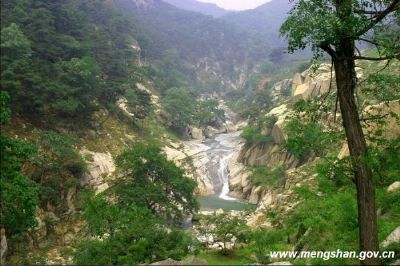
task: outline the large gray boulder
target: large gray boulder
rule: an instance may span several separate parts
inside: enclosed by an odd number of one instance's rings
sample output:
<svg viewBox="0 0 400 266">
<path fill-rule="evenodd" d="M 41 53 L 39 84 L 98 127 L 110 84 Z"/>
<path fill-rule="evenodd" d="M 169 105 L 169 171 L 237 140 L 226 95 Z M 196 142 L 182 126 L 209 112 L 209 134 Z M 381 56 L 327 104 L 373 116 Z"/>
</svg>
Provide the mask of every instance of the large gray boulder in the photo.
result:
<svg viewBox="0 0 400 266">
<path fill-rule="evenodd" d="M 287 136 L 284 131 L 284 127 L 285 121 L 284 119 L 279 119 L 275 124 L 273 127 L 271 134 L 275 143 L 278 144 L 282 144 L 286 142 Z"/>
<path fill-rule="evenodd" d="M 192 139 L 200 140 L 204 139 L 204 137 L 202 129 L 194 127 L 189 127 L 188 131 L 189 137 L 190 135 Z"/>
<path fill-rule="evenodd" d="M 394 243 L 400 244 L 400 226 L 399 226 L 391 233 L 389 235 L 381 244 L 382 247 L 385 248 L 392 244 L 396 244 Z"/>
<path fill-rule="evenodd" d="M 398 190 L 400 190 L 400 181 L 397 181 L 393 183 L 387 188 L 388 193 L 389 192 L 394 192 Z"/>
<path fill-rule="evenodd" d="M 112 155 L 109 153 L 104 153 L 94 152 L 84 149 L 83 148 L 80 152 L 83 157 L 87 159 L 88 167 L 86 172 L 81 179 L 81 185 L 88 185 L 94 189 L 96 193 L 104 192 L 109 186 L 106 180 L 111 177 L 116 168 Z"/>
<path fill-rule="evenodd" d="M 314 72 L 311 68 L 300 74 L 300 73 L 295 74 L 293 78 L 292 89 L 292 95 L 295 100 L 306 99 L 317 96 L 322 94 L 327 93 L 333 84 L 331 81 L 334 77 L 334 72 L 331 73 L 331 64 L 321 64 L 318 69 Z"/>
<path fill-rule="evenodd" d="M 261 186 L 257 186 L 259 187 L 253 187 L 251 191 L 249 199 L 249 203 L 254 204 L 258 204 L 261 198 L 262 193 L 263 189 Z"/>
</svg>

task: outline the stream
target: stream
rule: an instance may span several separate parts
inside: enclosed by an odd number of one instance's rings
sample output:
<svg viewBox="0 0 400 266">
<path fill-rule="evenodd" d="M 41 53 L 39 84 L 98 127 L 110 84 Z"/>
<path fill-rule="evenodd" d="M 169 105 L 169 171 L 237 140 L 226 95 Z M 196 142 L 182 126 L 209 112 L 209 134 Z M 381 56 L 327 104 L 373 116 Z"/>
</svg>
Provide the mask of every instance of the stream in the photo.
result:
<svg viewBox="0 0 400 266">
<path fill-rule="evenodd" d="M 229 196 L 229 180 L 230 178 L 228 166 L 230 161 L 235 153 L 239 152 L 241 146 L 242 138 L 240 137 L 241 131 L 238 131 L 230 133 L 220 134 L 213 138 L 205 140 L 203 144 L 210 148 L 205 152 L 209 160 L 206 166 L 207 170 L 206 174 L 209 180 L 211 180 L 214 190 L 214 195 L 199 197 L 200 207 L 204 210 L 213 210 L 217 209 L 232 210 L 242 210 L 248 208 L 249 204 L 238 200 Z"/>
</svg>

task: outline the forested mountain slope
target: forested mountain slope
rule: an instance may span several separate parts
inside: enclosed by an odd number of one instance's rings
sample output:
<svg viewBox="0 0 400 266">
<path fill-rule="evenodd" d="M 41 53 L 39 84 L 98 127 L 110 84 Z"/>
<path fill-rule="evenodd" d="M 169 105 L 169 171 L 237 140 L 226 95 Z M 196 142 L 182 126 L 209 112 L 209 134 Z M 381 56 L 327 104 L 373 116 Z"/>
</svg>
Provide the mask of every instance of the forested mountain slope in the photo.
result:
<svg viewBox="0 0 400 266">
<path fill-rule="evenodd" d="M 143 1 L 119 0 L 115 2 L 124 10 L 126 15 L 134 18 L 137 31 L 136 35 L 142 47 L 144 56 L 154 63 L 155 68 L 162 72 L 163 84 L 172 76 L 176 79 L 181 76 L 183 81 L 195 83 L 201 88 L 214 86 L 211 90 L 218 90 L 220 86 L 224 89 L 232 89 L 241 86 L 249 73 L 262 61 L 266 60 L 270 51 L 269 46 L 264 40 L 233 25 L 201 14 L 181 10 L 159 0 Z M 217 82 L 215 84 L 200 84 L 209 81 Z M 166 72 L 168 67 L 170 73 Z"/>
<path fill-rule="evenodd" d="M 171 264 L 193 265 L 212 264 L 264 264 L 283 261 L 269 257 L 269 250 L 357 250 L 358 224 L 353 170 L 338 108 L 333 66 L 323 57 L 318 57 L 317 65 L 283 54 L 285 43 L 278 40 L 277 31 L 289 7 L 286 1 L 274 0 L 254 10 L 234 13 L 218 18 L 178 8 L 161 0 L 5 0 L 1 2 L 0 143 L 0 264 L 25 265 L 41 264 L 104 265 Z M 400 90 L 398 52 L 387 61 L 370 63 L 358 59 L 353 73 L 358 82 L 357 105 L 370 152 L 365 160 L 370 166 L 376 186 L 380 242 L 383 250 L 393 250 L 399 257 L 399 160 Z M 243 211 L 201 210 L 199 195 L 208 197 L 208 202 L 240 205 Z M 354 258 L 331 260 L 292 259 L 291 263 L 344 264 L 360 262 Z M 365 51 L 370 57 L 398 51 L 398 44 L 379 50 Z M 379 37 L 377 43 L 392 40 L 391 30 Z M 245 201 L 232 203 L 230 196 Z M 382 261 L 392 264 L 394 258 Z"/>
<path fill-rule="evenodd" d="M 251 35 L 210 17 L 179 9 L 160 1 L 121 1 L 99 0 L 35 1 L 1 1 L 1 227 L 2 241 L 7 240 L 8 246 L 2 245 L 2 259 L 20 263 L 29 263 L 45 260 L 56 246 L 72 245 L 72 239 L 121 232 L 105 242 L 83 242 L 76 262 L 102 264 L 112 257 L 93 253 L 98 245 L 127 245 L 120 237 L 131 236 L 147 239 L 157 237 L 146 244 L 165 251 L 155 257 L 145 252 L 142 257 L 122 258 L 114 263 L 144 263 L 170 256 L 180 258 L 188 252 L 188 237 L 176 227 L 183 215 L 196 210 L 197 204 L 194 199 L 196 186 L 192 179 L 187 178 L 184 171 L 166 159 L 160 147 L 184 132 L 189 124 L 205 125 L 224 119 L 217 101 L 197 101 L 201 91 L 216 92 L 235 89 L 246 81 L 248 75 L 265 56 L 268 47 Z M 143 177 L 142 181 L 130 183 L 129 178 L 118 185 L 114 184 L 122 172 L 130 173 L 131 168 L 143 167 L 144 172 L 136 172 L 132 178 Z M 146 174 L 158 172 L 159 183 L 146 184 Z M 137 159 L 150 154 L 148 164 L 140 166 L 143 162 L 139 159 L 136 166 L 131 165 Z M 108 201 L 109 194 L 116 195 L 125 206 Z M 124 232 L 128 223 L 131 228 L 144 228 L 139 235 L 135 232 Z M 105 212 L 99 216 L 92 212 L 93 203 Z M 88 229 L 81 221 L 100 221 Z M 102 194 L 98 196 L 80 194 L 85 190 Z M 166 212 L 155 210 L 164 203 Z M 105 232 L 103 227 L 106 223 L 112 231 Z M 109 216 L 119 218 L 110 224 Z M 84 210 L 88 216 L 83 217 L 78 214 Z M 141 183 L 135 193 L 131 188 Z M 120 256 L 123 249 L 111 256 Z M 187 204 L 186 210 L 176 208 Z M 157 248 L 153 243 L 160 243 L 163 247 Z M 57 263 L 65 263 L 62 257 Z M 156 227 L 161 229 L 155 234 Z"/>
<path fill-rule="evenodd" d="M 231 13 L 226 15 L 221 18 L 226 21 L 227 21 L 236 25 L 239 27 L 255 33 L 259 34 L 268 41 L 275 46 L 279 46 L 284 47 L 284 39 L 279 37 L 279 29 L 282 24 L 287 17 L 291 7 L 290 1 L 286 0 L 273 0 L 254 9 Z"/>
</svg>

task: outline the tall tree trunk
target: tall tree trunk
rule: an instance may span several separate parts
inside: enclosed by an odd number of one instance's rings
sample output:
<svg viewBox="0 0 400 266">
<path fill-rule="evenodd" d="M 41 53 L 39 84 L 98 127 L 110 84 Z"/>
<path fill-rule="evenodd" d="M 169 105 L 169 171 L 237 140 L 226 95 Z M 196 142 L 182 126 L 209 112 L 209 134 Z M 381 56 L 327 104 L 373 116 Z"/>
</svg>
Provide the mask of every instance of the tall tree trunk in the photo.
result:
<svg viewBox="0 0 400 266">
<path fill-rule="evenodd" d="M 336 48 L 336 58 L 334 58 L 338 96 L 344 126 L 355 176 L 357 191 L 360 249 L 363 251 L 379 251 L 377 228 L 377 221 L 375 199 L 375 190 L 372 176 L 372 172 L 365 160 L 368 153 L 365 137 L 363 133 L 356 103 L 355 98 L 356 81 L 355 64 L 353 57 L 354 53 L 354 41 L 344 38 Z M 360 262 L 364 265 L 379 265 L 379 259 L 372 258 Z"/>
</svg>

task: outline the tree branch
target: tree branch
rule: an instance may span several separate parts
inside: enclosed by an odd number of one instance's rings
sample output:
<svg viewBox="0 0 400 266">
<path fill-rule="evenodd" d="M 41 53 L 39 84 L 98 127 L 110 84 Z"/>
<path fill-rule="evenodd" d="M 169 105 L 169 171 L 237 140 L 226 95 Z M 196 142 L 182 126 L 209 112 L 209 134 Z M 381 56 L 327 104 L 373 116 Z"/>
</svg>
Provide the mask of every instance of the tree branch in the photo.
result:
<svg viewBox="0 0 400 266">
<path fill-rule="evenodd" d="M 376 61 L 380 61 L 394 59 L 400 59 L 400 55 L 391 55 L 393 56 L 379 57 L 374 57 L 358 56 L 354 56 L 354 59 L 359 60 L 363 60 Z"/>
<path fill-rule="evenodd" d="M 376 16 L 382 13 L 382 11 L 378 11 L 366 10 L 358 9 L 353 11 L 357 14 L 375 15 Z"/>
<path fill-rule="evenodd" d="M 358 38 L 359 42 L 360 41 L 366 42 L 372 44 L 376 46 L 378 46 L 378 43 L 371 40 L 370 40 L 363 38 Z"/>
<path fill-rule="evenodd" d="M 355 36 L 361 36 L 363 35 L 371 29 L 377 24 L 383 20 L 387 15 L 395 11 L 400 10 L 400 0 L 393 0 L 393 2 L 384 10 L 380 12 L 379 13 L 375 18 L 376 19 L 372 20 L 370 24 L 364 29 L 357 33 L 356 34 Z"/>
<path fill-rule="evenodd" d="M 336 58 L 336 51 L 329 45 L 331 44 L 325 43 L 321 43 L 319 46 L 319 47 L 330 55 L 333 59 Z"/>
</svg>

